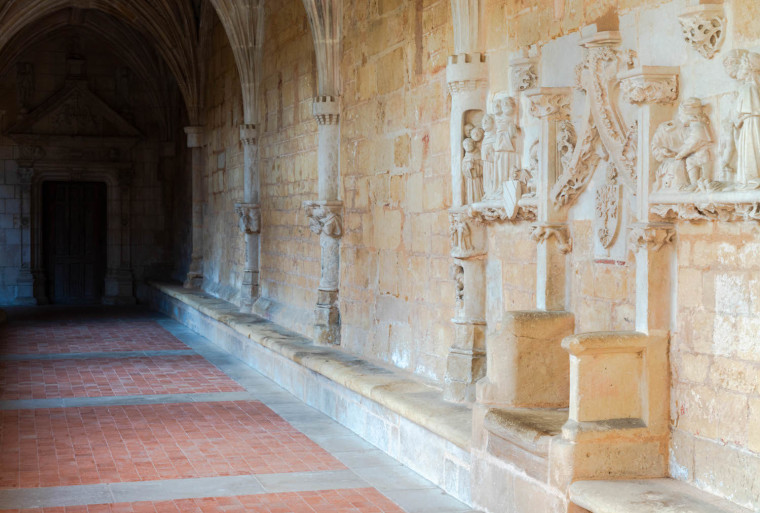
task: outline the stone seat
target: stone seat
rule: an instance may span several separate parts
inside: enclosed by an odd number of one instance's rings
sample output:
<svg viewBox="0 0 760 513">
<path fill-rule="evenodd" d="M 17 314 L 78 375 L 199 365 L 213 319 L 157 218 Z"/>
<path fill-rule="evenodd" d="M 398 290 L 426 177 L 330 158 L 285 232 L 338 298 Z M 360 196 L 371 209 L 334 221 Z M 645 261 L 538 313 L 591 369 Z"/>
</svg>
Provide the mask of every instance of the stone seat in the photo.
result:
<svg viewBox="0 0 760 513">
<path fill-rule="evenodd" d="M 593 513 L 749 513 L 749 510 L 700 490 L 686 483 L 670 479 L 644 479 L 640 480 L 614 481 L 577 481 L 570 486 L 569 492 L 570 500 L 576 507 L 573 513 L 582 513 L 586 511 Z"/>
<path fill-rule="evenodd" d="M 540 480 L 546 480 L 550 467 L 549 458 L 551 442 L 561 435 L 562 427 L 568 418 L 568 409 L 508 408 L 490 408 L 484 418 L 484 426 L 487 436 L 486 451 L 496 457 L 505 459 L 523 470 L 530 476 Z"/>
</svg>

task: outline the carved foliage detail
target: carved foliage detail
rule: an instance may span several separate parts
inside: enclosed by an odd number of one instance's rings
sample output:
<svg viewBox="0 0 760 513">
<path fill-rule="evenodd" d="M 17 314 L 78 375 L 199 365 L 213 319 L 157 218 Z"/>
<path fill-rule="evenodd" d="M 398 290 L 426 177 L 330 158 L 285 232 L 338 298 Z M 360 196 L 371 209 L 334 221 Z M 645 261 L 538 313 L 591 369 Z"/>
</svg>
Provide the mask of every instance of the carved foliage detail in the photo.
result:
<svg viewBox="0 0 760 513">
<path fill-rule="evenodd" d="M 309 219 L 309 227 L 312 232 L 316 234 L 322 234 L 334 238 L 338 238 L 342 236 L 342 218 L 341 214 L 342 208 L 342 204 L 327 204 L 323 202 L 315 201 L 317 202 L 305 202 L 304 206 L 306 214 Z"/>
<path fill-rule="evenodd" d="M 538 85 L 538 74 L 534 63 L 529 62 L 522 64 L 517 64 L 512 66 L 511 81 L 512 89 L 515 93 L 525 91 L 534 88 Z"/>
<path fill-rule="evenodd" d="M 679 20 L 685 41 L 697 51 L 701 55 L 707 59 L 712 59 L 720 49 L 725 38 L 725 30 L 726 20 L 721 6 L 716 8 L 700 9 L 685 13 L 679 17 Z"/>
<path fill-rule="evenodd" d="M 235 210 L 239 218 L 239 227 L 241 232 L 249 235 L 257 233 L 260 233 L 261 225 L 261 219 L 260 206 L 255 204 L 240 203 L 235 205 Z"/>
<path fill-rule="evenodd" d="M 595 213 L 597 224 L 597 234 L 600 242 L 605 249 L 610 248 L 616 241 L 620 225 L 621 187 L 617 182 L 617 172 L 613 165 L 609 165 L 608 172 L 607 182 L 599 187 L 596 192 L 595 209 Z"/>
<path fill-rule="evenodd" d="M 668 104 L 677 100 L 678 96 L 678 81 L 677 76 L 672 76 L 653 79 L 639 76 L 623 79 L 621 82 L 621 89 L 623 96 L 628 103 L 637 104 L 651 103 Z"/>
</svg>

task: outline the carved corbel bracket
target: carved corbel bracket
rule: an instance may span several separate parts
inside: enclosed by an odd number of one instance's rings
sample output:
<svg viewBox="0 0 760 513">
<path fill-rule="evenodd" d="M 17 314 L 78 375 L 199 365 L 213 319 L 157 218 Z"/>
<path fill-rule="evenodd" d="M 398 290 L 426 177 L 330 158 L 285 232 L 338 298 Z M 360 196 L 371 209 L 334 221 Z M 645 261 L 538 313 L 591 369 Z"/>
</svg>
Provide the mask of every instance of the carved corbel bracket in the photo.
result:
<svg viewBox="0 0 760 513">
<path fill-rule="evenodd" d="M 533 226 L 531 238 L 538 243 L 545 242 L 551 237 L 555 237 L 558 242 L 558 248 L 562 254 L 569 254 L 572 250 L 572 239 L 570 236 L 568 226 L 565 224 L 538 224 Z"/>
<path fill-rule="evenodd" d="M 650 251 L 659 251 L 664 245 L 673 243 L 676 234 L 674 225 L 667 223 L 637 223 L 630 226 L 629 237 L 629 242 L 632 248 L 636 250 L 641 249 L 646 249 Z"/>
<path fill-rule="evenodd" d="M 449 91 L 453 94 L 465 91 L 470 91 L 486 87 L 487 81 L 487 72 L 486 55 L 479 53 L 473 53 L 471 54 L 464 53 L 450 56 L 449 55 L 447 66 L 447 80 Z"/>
<path fill-rule="evenodd" d="M 261 227 L 261 218 L 260 205 L 249 203 L 237 203 L 235 206 L 235 211 L 239 217 L 239 227 L 241 232 L 248 235 L 260 233 Z"/>
<path fill-rule="evenodd" d="M 722 5 L 712 4 L 708 5 L 700 5 L 689 8 L 679 16 L 679 21 L 685 41 L 701 55 L 707 59 L 712 59 L 717 52 L 719 52 L 725 39 L 726 18 Z"/>
<path fill-rule="evenodd" d="M 650 66 L 644 66 L 619 74 L 622 95 L 624 100 L 632 104 L 669 104 L 676 101 L 679 93 L 678 74 L 678 68 L 672 67 Z"/>
<path fill-rule="evenodd" d="M 341 237 L 343 233 L 342 222 L 342 217 L 343 201 L 305 201 L 303 207 L 309 220 L 309 226 L 311 231 L 316 234 L 322 234 L 336 239 Z"/>
<path fill-rule="evenodd" d="M 570 119 L 571 105 L 570 88 L 537 88 L 526 92 L 526 96 L 529 101 L 529 113 L 534 117 L 540 119 L 544 118 L 557 121 Z"/>
<path fill-rule="evenodd" d="M 313 99 L 312 108 L 313 115 L 319 125 L 335 125 L 339 123 L 340 111 L 340 98 L 331 96 L 318 96 Z"/>
<path fill-rule="evenodd" d="M 252 124 L 241 124 L 239 128 L 240 130 L 240 137 L 241 141 L 244 145 L 251 146 L 255 146 L 257 143 L 257 130 L 256 125 Z"/>
<path fill-rule="evenodd" d="M 538 63 L 536 58 L 519 57 L 511 59 L 509 63 L 510 73 L 510 80 L 513 93 L 515 94 L 536 88 L 539 82 L 538 71 Z"/>
</svg>

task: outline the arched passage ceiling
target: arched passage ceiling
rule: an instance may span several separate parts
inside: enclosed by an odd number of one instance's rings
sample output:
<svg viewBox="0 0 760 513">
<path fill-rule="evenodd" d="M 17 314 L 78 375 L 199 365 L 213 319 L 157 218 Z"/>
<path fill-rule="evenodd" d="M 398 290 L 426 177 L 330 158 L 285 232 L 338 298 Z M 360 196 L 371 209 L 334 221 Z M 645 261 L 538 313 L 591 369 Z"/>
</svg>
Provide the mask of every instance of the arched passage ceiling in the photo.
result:
<svg viewBox="0 0 760 513">
<path fill-rule="evenodd" d="M 198 34 L 198 23 L 195 7 L 191 0 L 0 0 L 0 55 L 13 46 L 12 42 L 19 34 L 29 32 L 28 38 L 35 38 L 46 25 L 40 21 L 53 16 L 60 11 L 70 9 L 88 9 L 105 13 L 123 22 L 147 39 L 162 57 L 173 74 L 184 98 L 191 124 L 200 124 L 201 112 L 201 64 Z M 127 31 L 117 29 L 107 36 L 112 44 L 116 44 L 125 53 L 137 51 L 129 48 L 130 42 L 134 43 L 136 39 Z M 133 54 L 133 58 L 140 60 L 141 56 Z M 140 73 L 140 66 L 134 69 Z M 151 71 L 141 70 L 147 74 Z"/>
</svg>

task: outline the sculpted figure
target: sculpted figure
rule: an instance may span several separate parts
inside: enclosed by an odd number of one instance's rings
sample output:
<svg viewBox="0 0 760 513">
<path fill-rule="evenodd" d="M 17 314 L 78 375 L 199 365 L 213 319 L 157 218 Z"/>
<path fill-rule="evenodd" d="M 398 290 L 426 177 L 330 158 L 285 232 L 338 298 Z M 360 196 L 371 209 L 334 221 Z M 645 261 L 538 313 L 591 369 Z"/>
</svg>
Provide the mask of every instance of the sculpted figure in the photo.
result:
<svg viewBox="0 0 760 513">
<path fill-rule="evenodd" d="M 724 148 L 724 154 L 729 160 L 734 152 L 736 157 L 735 179 L 740 187 L 760 187 L 760 54 L 743 50 L 733 50 L 724 61 L 724 65 L 729 76 L 740 83 L 739 93 L 737 98 L 735 115 L 732 120 L 733 124 L 733 136 L 734 148 Z M 724 159 L 723 165 L 724 169 L 731 169 L 731 162 Z"/>
<path fill-rule="evenodd" d="M 709 120 L 705 114 L 701 100 L 697 98 L 690 98 L 681 103 L 675 120 L 661 124 L 656 131 L 652 143 L 652 149 L 655 157 L 661 164 L 656 173 L 655 190 L 692 190 L 712 188 L 709 172 L 709 165 L 712 160 L 711 147 L 713 143 L 709 128 Z"/>
<path fill-rule="evenodd" d="M 517 138 L 519 134 L 516 118 L 516 103 L 513 97 L 501 97 L 494 101 L 496 136 L 494 151 L 496 171 L 494 185 L 494 194 L 498 195 L 501 191 L 501 185 L 508 180 L 518 179 L 519 167 L 519 156 L 517 150 Z"/>
<path fill-rule="evenodd" d="M 496 129 L 494 116 L 490 114 L 485 114 L 481 124 L 484 135 L 481 146 L 481 156 L 483 172 L 483 181 L 484 195 L 485 199 L 490 199 L 496 194 L 497 182 L 495 159 Z"/>
<path fill-rule="evenodd" d="M 465 155 L 462 164 L 462 172 L 465 184 L 465 204 L 472 204 L 480 201 L 483 196 L 483 170 L 480 151 L 479 144 L 483 137 L 483 131 L 480 127 L 467 129 L 465 133 L 469 132 L 468 136 L 463 142 L 463 147 L 465 151 Z"/>
</svg>

